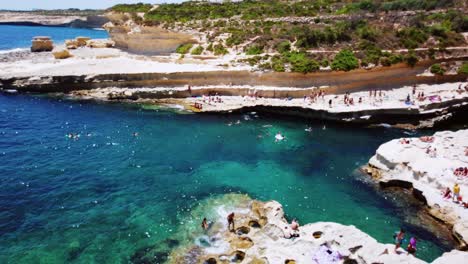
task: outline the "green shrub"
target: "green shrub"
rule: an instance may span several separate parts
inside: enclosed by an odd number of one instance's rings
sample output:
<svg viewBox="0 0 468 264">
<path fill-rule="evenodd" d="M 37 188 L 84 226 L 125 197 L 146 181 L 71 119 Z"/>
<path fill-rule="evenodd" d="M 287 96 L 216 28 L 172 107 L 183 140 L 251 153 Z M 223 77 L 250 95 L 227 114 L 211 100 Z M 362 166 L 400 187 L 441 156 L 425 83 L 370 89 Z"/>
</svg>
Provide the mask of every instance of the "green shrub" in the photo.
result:
<svg viewBox="0 0 468 264">
<path fill-rule="evenodd" d="M 262 47 L 258 45 L 253 45 L 249 47 L 248 47 L 245 49 L 246 55 L 257 55 L 263 53 L 263 47 Z"/>
<path fill-rule="evenodd" d="M 324 67 L 328 67 L 329 65 L 329 61 L 327 59 L 323 59 L 320 63 L 321 66 Z"/>
<path fill-rule="evenodd" d="M 401 30 L 397 33 L 397 35 L 400 39 L 400 41 L 405 47 L 409 49 L 413 49 L 417 48 L 420 44 L 424 43 L 428 38 L 428 34 L 417 28 L 412 27 L 408 28 L 405 28 Z"/>
<path fill-rule="evenodd" d="M 228 52 L 228 51 L 222 44 L 218 44 L 213 47 L 213 49 L 214 55 L 218 56 L 227 54 Z"/>
<path fill-rule="evenodd" d="M 287 54 L 287 59 L 288 61 L 291 65 L 291 71 L 296 72 L 304 73 L 313 72 L 319 70 L 320 66 L 318 62 L 314 60 L 309 58 L 307 54 L 304 52 L 292 52 Z"/>
<path fill-rule="evenodd" d="M 430 69 L 431 73 L 439 75 L 443 75 L 445 72 L 445 68 L 444 70 L 440 64 L 433 64 Z"/>
<path fill-rule="evenodd" d="M 153 6 L 150 4 L 136 3 L 138 4 L 119 4 L 112 7 L 111 8 L 112 11 L 119 12 L 125 12 L 129 13 L 136 12 L 148 12 Z"/>
<path fill-rule="evenodd" d="M 389 58 L 391 64 L 396 64 L 401 62 L 405 59 L 404 58 L 401 54 L 392 54 Z"/>
<path fill-rule="evenodd" d="M 190 54 L 195 55 L 201 55 L 203 53 L 204 49 L 202 46 L 198 46 L 190 52 L 192 53 Z"/>
<path fill-rule="evenodd" d="M 193 44 L 189 43 L 185 44 L 182 44 L 177 47 L 176 52 L 177 53 L 181 54 L 185 54 L 188 53 L 193 46 Z"/>
<path fill-rule="evenodd" d="M 343 49 L 336 55 L 332 62 L 331 67 L 334 70 L 338 70 L 347 71 L 358 68 L 359 64 L 358 60 L 355 56 L 352 51 L 347 49 Z"/>
<path fill-rule="evenodd" d="M 405 62 L 410 66 L 412 67 L 415 66 L 419 59 L 414 51 L 415 50 L 410 50 L 404 57 Z"/>
<path fill-rule="evenodd" d="M 458 74 L 468 74 L 468 62 L 464 62 L 460 68 L 459 67 Z"/>
<path fill-rule="evenodd" d="M 387 67 L 392 65 L 392 64 L 389 58 L 387 57 L 383 57 L 380 59 L 380 63 L 382 66 L 386 66 Z"/>
<path fill-rule="evenodd" d="M 213 44 L 211 43 L 207 46 L 206 50 L 212 52 L 213 52 Z"/>
<path fill-rule="evenodd" d="M 291 45 L 289 41 L 283 41 L 281 42 L 276 45 L 276 49 L 279 53 L 283 53 L 288 52 L 291 50 Z"/>
</svg>

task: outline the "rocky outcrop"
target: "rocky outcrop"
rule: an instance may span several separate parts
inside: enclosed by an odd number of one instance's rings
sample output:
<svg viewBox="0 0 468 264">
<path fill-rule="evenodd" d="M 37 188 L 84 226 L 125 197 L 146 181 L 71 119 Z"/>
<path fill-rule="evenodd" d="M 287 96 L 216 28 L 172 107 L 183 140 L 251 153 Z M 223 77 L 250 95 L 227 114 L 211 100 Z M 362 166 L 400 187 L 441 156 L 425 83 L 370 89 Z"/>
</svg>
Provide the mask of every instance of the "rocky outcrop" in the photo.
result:
<svg viewBox="0 0 468 264">
<path fill-rule="evenodd" d="M 410 255 L 404 254 L 398 254 L 394 252 L 394 245 L 379 243 L 374 239 L 353 226 L 346 226 L 335 223 L 327 222 L 310 223 L 300 227 L 298 231 L 293 231 L 285 218 L 282 205 L 275 201 L 266 202 L 253 201 L 234 209 L 235 215 L 234 220 L 235 228 L 230 230 L 225 222 L 224 210 L 217 210 L 218 215 L 210 216 L 216 220 L 207 231 L 204 246 L 190 245 L 180 250 L 175 250 L 171 256 L 169 263 L 186 263 L 187 257 L 190 256 L 190 263 L 228 263 L 232 262 L 243 263 L 360 263 L 395 263 L 424 264 L 425 262 Z M 468 257 L 468 253 L 454 250 L 437 259 L 434 263 L 464 263 L 458 260 Z"/>
<path fill-rule="evenodd" d="M 446 188 L 452 188 L 456 182 L 460 185 L 462 198 L 468 190 L 468 176 L 457 175 L 456 169 L 468 167 L 468 130 L 460 130 L 456 132 L 445 131 L 437 133 L 430 137 L 393 140 L 380 146 L 368 164 L 374 169 L 368 169 L 384 186 L 389 184 L 393 186 L 397 183 L 411 189 L 418 196 L 423 197 L 429 208 L 429 213 L 434 217 L 453 227 L 453 236 L 459 240 L 462 248 L 466 248 L 468 239 L 468 210 L 463 207 L 461 203 L 456 203 L 449 199 L 444 198 L 442 194 Z M 468 202 L 465 197 L 464 202 Z"/>
<path fill-rule="evenodd" d="M 103 26 L 109 33 L 110 38 L 115 42 L 115 46 L 133 53 L 146 54 L 155 54 L 159 55 L 164 54 L 168 54 L 174 52 L 179 45 L 187 43 L 197 43 L 193 36 L 188 34 L 166 30 L 159 26 L 150 26 L 138 25 L 129 18 L 129 15 L 116 13 L 110 13 L 106 14 L 111 21 Z"/>
<path fill-rule="evenodd" d="M 39 37 L 34 37 L 32 41 L 31 52 L 45 52 L 52 51 L 54 47 L 53 42 L 50 37 L 49 37 L 37 36 Z"/>
<path fill-rule="evenodd" d="M 66 49 L 62 49 L 64 50 L 55 51 L 52 53 L 55 59 L 66 59 L 72 57 L 72 56 L 68 50 Z"/>
</svg>

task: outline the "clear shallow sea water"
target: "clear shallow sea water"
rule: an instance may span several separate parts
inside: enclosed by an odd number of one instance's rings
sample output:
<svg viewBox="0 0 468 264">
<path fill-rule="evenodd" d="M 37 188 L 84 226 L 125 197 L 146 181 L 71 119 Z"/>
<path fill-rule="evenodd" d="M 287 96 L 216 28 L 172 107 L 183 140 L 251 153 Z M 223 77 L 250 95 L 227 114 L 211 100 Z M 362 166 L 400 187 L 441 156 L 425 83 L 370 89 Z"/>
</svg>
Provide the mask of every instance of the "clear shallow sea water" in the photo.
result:
<svg viewBox="0 0 468 264">
<path fill-rule="evenodd" d="M 180 114 L 169 111 L 144 110 L 138 106 L 70 101 L 34 96 L 0 96 L 0 263 L 126 263 L 137 260 L 144 248 L 155 248 L 163 255 L 179 243 L 194 242 L 166 240 L 181 238 L 180 230 L 197 229 L 203 216 L 210 217 L 210 210 L 199 209 L 222 195 L 233 193 L 246 194 L 255 199 L 266 200 L 274 199 L 282 203 L 288 216 L 298 218 L 300 222 L 330 221 L 355 225 L 381 242 L 392 243 L 392 233 L 402 225 L 420 238 L 418 257 L 431 261 L 449 249 L 438 243 L 435 236 L 403 220 L 401 211 L 353 173 L 360 166 L 366 163 L 381 143 L 403 135 L 402 131 L 382 128 L 371 129 L 328 125 L 324 131 L 322 123 L 311 123 L 304 120 L 274 119 L 264 116 L 249 115 L 249 121 L 242 115 L 227 116 Z M 286 141 L 275 143 L 274 136 L 279 130 L 287 137 Z M 80 133 L 80 138 L 74 141 L 65 136 L 69 133 Z M 309 125 L 313 127 L 312 134 L 303 130 Z M 189 219 L 196 210 L 196 219 Z"/>
<path fill-rule="evenodd" d="M 86 29 L 78 28 L 55 27 L 33 26 L 0 25 L 0 51 L 21 48 L 30 48 L 32 38 L 36 36 L 50 36 L 55 43 L 63 43 L 67 39 L 72 39 L 79 36 L 85 36 L 97 39 L 102 38 L 108 38 L 107 32 L 103 30 Z"/>
</svg>

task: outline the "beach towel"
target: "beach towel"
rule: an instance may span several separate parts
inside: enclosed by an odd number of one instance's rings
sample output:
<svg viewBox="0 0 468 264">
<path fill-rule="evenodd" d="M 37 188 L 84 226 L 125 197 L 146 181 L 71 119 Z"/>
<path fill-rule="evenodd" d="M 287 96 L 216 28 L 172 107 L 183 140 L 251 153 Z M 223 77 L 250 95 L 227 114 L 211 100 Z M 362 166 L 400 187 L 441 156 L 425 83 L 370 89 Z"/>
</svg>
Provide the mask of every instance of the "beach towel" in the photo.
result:
<svg viewBox="0 0 468 264">
<path fill-rule="evenodd" d="M 314 254 L 312 259 L 313 263 L 320 264 L 331 264 L 340 263 L 343 257 L 341 255 L 338 251 L 333 250 L 329 247 L 325 245 L 321 245 L 319 249 Z"/>
</svg>

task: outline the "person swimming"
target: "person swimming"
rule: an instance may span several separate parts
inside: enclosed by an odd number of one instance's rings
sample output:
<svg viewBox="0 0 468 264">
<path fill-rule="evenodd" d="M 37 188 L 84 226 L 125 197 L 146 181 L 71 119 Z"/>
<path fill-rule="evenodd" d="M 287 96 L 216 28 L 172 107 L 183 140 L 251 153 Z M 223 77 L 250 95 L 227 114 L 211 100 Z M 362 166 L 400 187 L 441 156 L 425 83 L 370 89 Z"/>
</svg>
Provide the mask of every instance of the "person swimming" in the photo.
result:
<svg viewBox="0 0 468 264">
<path fill-rule="evenodd" d="M 304 130 L 307 132 L 312 132 L 312 127 L 308 127 Z"/>
<path fill-rule="evenodd" d="M 282 132 L 278 132 L 275 136 L 275 142 L 281 141 L 285 139 L 285 137 L 280 133 Z"/>
</svg>

